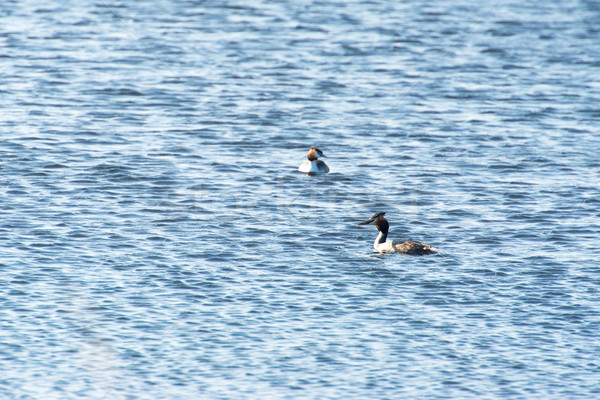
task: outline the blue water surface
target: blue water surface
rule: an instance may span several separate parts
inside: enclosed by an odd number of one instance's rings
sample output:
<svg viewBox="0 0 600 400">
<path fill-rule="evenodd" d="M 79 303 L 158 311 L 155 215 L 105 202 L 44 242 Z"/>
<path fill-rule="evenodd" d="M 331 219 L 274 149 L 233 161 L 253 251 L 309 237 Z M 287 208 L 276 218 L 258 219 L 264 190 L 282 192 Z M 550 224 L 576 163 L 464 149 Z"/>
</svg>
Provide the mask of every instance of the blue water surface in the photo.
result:
<svg viewBox="0 0 600 400">
<path fill-rule="evenodd" d="M 548 2 L 443 0 L 398 2 L 380 0 L 318 1 L 73 1 L 4 1 L 0 7 L 0 299 L 0 399 L 600 399 L 600 192 L 600 131 L 600 4 L 596 1 L 559 0 Z M 386 211 L 392 239 L 425 241 L 440 249 L 435 256 L 378 255 L 371 252 L 376 228 L 356 225 L 378 211 Z M 324 151 L 332 173 L 311 178 L 295 170 L 314 144 Z"/>
</svg>

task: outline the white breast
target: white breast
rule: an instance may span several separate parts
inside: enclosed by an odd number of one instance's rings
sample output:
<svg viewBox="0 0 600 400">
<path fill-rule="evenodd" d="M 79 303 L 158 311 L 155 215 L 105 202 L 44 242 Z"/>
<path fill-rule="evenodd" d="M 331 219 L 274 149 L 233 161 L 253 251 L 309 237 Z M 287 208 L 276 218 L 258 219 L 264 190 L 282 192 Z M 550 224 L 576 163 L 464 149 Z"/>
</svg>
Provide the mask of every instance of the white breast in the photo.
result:
<svg viewBox="0 0 600 400">
<path fill-rule="evenodd" d="M 396 250 L 394 247 L 394 243 L 391 241 L 387 241 L 383 243 L 377 243 L 377 240 L 374 244 L 374 251 L 383 253 L 384 252 L 396 252 Z"/>
<path fill-rule="evenodd" d="M 316 174 L 326 172 L 328 172 L 324 170 L 319 168 L 317 160 L 309 161 L 311 160 L 306 160 L 299 166 L 298 170 L 301 172 L 306 173 Z"/>
</svg>

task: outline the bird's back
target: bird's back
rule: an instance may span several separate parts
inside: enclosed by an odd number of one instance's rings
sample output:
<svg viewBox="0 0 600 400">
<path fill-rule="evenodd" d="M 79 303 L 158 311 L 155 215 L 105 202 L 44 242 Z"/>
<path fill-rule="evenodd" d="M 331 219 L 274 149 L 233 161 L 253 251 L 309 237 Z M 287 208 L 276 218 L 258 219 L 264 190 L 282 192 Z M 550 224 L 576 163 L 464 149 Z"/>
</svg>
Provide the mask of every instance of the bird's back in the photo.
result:
<svg viewBox="0 0 600 400">
<path fill-rule="evenodd" d="M 395 252 L 400 253 L 412 255 L 423 255 L 437 253 L 437 249 L 430 245 L 422 242 L 410 241 L 405 241 L 407 242 L 395 244 L 393 245 Z"/>
<path fill-rule="evenodd" d="M 326 163 L 321 160 L 317 160 L 317 167 L 320 172 L 325 173 L 329 172 L 329 168 L 326 164 Z"/>
</svg>

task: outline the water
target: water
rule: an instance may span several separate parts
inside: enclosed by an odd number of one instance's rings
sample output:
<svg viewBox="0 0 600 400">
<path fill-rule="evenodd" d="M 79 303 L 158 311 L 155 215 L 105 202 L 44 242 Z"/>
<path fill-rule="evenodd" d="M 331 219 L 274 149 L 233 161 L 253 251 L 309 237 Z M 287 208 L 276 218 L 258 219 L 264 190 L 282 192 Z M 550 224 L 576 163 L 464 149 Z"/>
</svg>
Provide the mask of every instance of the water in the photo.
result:
<svg viewBox="0 0 600 400">
<path fill-rule="evenodd" d="M 595 1 L 518 2 L 511 0 L 481 4 L 460 0 L 434 2 L 334 1 L 272 2 L 259 0 L 239 2 L 203 1 L 5 1 L 0 8 L 2 85 L 0 89 L 1 216 L 0 397 L 8 399 L 365 399 L 591 399 L 600 397 L 599 225 L 600 5 Z M 436 256 L 373 255 L 371 248 L 377 230 L 355 225 L 378 211 L 387 211 L 391 238 L 423 240 L 440 249 Z M 323 149 L 332 173 L 310 178 L 295 171 L 312 144 Z"/>
</svg>

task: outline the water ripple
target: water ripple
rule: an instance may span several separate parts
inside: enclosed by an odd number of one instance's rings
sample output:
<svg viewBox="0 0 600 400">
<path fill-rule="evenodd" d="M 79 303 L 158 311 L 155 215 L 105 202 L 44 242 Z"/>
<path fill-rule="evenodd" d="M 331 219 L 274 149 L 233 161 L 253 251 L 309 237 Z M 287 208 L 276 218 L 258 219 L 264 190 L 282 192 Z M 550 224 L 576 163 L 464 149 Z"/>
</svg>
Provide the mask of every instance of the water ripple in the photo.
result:
<svg viewBox="0 0 600 400">
<path fill-rule="evenodd" d="M 596 82 L 599 10 L 593 2 L 538 4 L 511 2 L 477 6 L 460 0 L 437 3 L 346 2 L 276 3 L 254 0 L 247 3 L 144 1 L 94 4 L 37 2 L 6 3 L 0 11 L 0 40 L 4 45 L 0 158 L 1 240 L 0 273 L 5 283 L 1 310 L 2 398 L 318 398 L 552 398 L 589 399 L 599 392 L 597 231 L 600 226 L 597 117 L 600 88 Z M 379 210 L 388 212 L 391 238 L 424 240 L 441 251 L 431 258 L 372 254 L 376 230 L 356 224 Z M 323 149 L 332 173 L 311 178 L 295 171 L 313 144 Z"/>
</svg>

